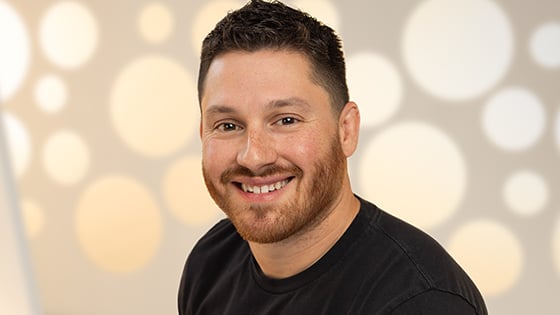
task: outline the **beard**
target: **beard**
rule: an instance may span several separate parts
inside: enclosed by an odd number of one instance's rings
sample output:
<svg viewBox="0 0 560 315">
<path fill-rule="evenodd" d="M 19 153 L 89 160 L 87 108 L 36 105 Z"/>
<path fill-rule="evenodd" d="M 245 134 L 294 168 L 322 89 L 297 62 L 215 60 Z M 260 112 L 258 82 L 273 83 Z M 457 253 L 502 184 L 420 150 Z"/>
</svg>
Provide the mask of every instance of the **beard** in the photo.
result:
<svg viewBox="0 0 560 315">
<path fill-rule="evenodd" d="M 221 176 L 219 183 L 227 189 L 222 193 L 211 180 L 203 164 L 203 174 L 208 191 L 216 203 L 229 218 L 243 239 L 257 243 L 276 243 L 298 234 L 302 234 L 316 226 L 329 214 L 340 192 L 346 172 L 346 157 L 342 151 L 341 145 L 338 137 L 334 136 L 330 146 L 331 150 L 326 154 L 316 159 L 311 170 L 305 174 L 310 183 L 302 182 L 304 171 L 295 165 L 284 167 L 272 165 L 256 175 L 247 168 L 238 165 L 224 171 Z M 231 197 L 227 190 L 231 188 L 231 178 L 235 176 L 269 176 L 277 173 L 291 174 L 295 177 L 291 181 L 297 181 L 297 186 L 293 190 L 291 200 L 285 202 L 268 205 L 258 205 L 236 202 Z"/>
</svg>

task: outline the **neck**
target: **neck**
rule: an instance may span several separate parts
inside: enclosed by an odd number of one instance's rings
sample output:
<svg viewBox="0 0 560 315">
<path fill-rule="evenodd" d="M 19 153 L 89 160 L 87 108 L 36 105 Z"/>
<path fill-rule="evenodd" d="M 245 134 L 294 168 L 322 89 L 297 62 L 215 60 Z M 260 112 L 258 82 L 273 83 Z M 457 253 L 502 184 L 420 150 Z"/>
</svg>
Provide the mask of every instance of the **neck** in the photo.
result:
<svg viewBox="0 0 560 315">
<path fill-rule="evenodd" d="M 254 256 L 261 269 L 268 277 L 281 279 L 289 277 L 301 272 L 315 263 L 337 242 L 347 229 L 359 211 L 360 206 L 359 201 L 352 193 L 349 188 L 347 192 L 342 193 L 327 216 L 320 222 L 304 232 L 293 236 L 280 242 L 267 244 L 248 242 Z"/>
</svg>

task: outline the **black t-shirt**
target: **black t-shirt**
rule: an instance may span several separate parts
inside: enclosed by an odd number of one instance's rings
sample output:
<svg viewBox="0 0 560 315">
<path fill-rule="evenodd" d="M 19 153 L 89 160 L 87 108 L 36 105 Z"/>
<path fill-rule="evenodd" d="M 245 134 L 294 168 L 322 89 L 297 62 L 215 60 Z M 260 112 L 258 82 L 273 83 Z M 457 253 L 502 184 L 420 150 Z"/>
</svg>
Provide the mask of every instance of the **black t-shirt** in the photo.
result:
<svg viewBox="0 0 560 315">
<path fill-rule="evenodd" d="M 252 255 L 248 245 L 238 234 L 229 220 L 225 219 L 216 224 L 196 245 L 188 258 L 180 284 L 178 300 L 179 314 L 240 314 L 378 314 L 483 315 L 487 314 L 484 302 L 477 288 L 466 274 L 436 241 L 416 228 L 386 213 L 367 201 L 362 200 L 359 213 L 339 241 L 316 263 L 301 273 L 285 279 L 271 279 L 264 275 Z"/>
</svg>

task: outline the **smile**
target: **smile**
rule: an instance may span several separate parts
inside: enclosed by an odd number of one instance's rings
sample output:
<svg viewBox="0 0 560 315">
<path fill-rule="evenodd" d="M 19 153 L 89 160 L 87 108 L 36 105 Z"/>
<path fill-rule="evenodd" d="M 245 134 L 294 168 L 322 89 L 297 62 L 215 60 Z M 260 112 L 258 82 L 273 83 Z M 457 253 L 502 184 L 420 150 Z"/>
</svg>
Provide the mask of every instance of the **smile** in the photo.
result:
<svg viewBox="0 0 560 315">
<path fill-rule="evenodd" d="M 240 184 L 242 190 L 245 192 L 256 194 L 260 194 L 269 193 L 283 188 L 290 182 L 291 178 L 290 179 L 286 179 L 272 184 L 267 185 L 255 186 L 251 186 L 244 183 Z"/>
</svg>

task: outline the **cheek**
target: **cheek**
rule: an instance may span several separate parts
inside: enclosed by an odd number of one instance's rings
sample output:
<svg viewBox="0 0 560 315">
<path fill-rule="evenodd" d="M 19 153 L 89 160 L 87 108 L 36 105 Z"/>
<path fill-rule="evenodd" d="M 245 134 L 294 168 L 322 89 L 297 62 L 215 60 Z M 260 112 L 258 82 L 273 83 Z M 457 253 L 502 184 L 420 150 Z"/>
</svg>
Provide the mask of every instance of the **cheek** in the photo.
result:
<svg viewBox="0 0 560 315">
<path fill-rule="evenodd" d="M 202 163 L 207 173 L 213 177 L 220 174 L 231 162 L 232 156 L 235 158 L 235 153 L 234 155 L 232 146 L 227 143 L 223 143 L 223 141 L 217 141 L 212 139 L 208 139 L 203 141 L 202 146 Z"/>
<path fill-rule="evenodd" d="M 329 152 L 328 143 L 326 135 L 322 135 L 313 133 L 286 138 L 285 142 L 277 149 L 282 151 L 281 155 L 282 155 L 297 165 L 302 166 L 314 163 L 318 157 L 324 156 L 325 152 Z"/>
</svg>

